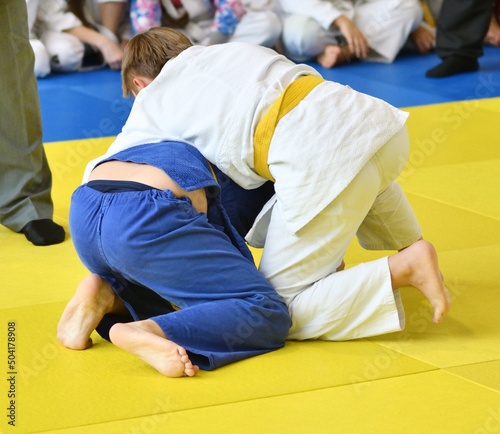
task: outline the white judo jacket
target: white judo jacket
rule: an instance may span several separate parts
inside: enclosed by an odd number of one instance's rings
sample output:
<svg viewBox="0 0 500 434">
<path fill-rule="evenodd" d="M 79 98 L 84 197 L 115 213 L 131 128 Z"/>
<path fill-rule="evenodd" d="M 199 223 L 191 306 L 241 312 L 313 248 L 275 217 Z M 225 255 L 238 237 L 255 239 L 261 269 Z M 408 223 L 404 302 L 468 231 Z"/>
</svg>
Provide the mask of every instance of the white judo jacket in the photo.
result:
<svg viewBox="0 0 500 434">
<path fill-rule="evenodd" d="M 320 75 L 315 69 L 306 65 L 294 63 L 270 49 L 250 44 L 233 42 L 208 47 L 193 46 L 166 63 L 158 77 L 138 94 L 126 124 L 105 155 L 89 163 L 84 178 L 84 182 L 93 168 L 101 160 L 129 147 L 168 140 L 185 142 L 193 145 L 212 163 L 246 190 L 256 188 L 267 181 L 254 170 L 254 134 L 257 124 L 290 83 L 302 75 Z M 278 201 L 287 229 L 294 234 L 308 223 L 349 184 L 367 161 L 396 133 L 403 127 L 408 115 L 383 101 L 355 91 L 348 87 L 326 80 L 314 89 L 276 125 L 268 156 L 269 169 L 275 180 L 276 194 L 267 208 Z"/>
</svg>

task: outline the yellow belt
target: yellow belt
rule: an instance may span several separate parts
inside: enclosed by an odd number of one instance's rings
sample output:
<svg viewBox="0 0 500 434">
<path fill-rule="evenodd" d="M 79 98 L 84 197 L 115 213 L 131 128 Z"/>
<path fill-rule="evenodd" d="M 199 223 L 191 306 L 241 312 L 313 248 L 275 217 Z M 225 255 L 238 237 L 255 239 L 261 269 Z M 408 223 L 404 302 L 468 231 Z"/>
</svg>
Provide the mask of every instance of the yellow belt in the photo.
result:
<svg viewBox="0 0 500 434">
<path fill-rule="evenodd" d="M 268 163 L 268 156 L 270 145 L 276 126 L 281 119 L 304 99 L 314 88 L 325 80 L 319 77 L 310 75 L 301 77 L 289 84 L 284 91 L 261 120 L 257 126 L 254 136 L 254 168 L 257 174 L 265 178 L 274 182 L 274 179 L 269 170 Z"/>
</svg>

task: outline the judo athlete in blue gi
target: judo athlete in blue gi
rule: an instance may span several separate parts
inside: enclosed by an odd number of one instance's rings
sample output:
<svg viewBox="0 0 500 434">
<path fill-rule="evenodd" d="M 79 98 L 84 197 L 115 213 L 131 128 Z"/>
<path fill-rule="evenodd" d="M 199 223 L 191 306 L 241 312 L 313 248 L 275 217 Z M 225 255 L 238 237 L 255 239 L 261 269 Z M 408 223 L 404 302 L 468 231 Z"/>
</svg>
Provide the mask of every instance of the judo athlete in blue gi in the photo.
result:
<svg viewBox="0 0 500 434">
<path fill-rule="evenodd" d="M 278 349 L 283 346 L 291 325 L 288 309 L 277 293 L 258 271 L 243 239 L 230 222 L 221 201 L 220 186 L 214 178 L 215 173 L 198 151 L 190 145 L 177 142 L 161 142 L 138 146 L 115 154 L 95 167 L 84 184 L 77 188 L 72 197 L 70 213 L 70 230 L 76 250 L 82 262 L 92 274 L 82 281 L 64 311 L 58 326 L 58 338 L 65 347 L 82 350 L 92 346 L 91 334 L 95 329 L 117 346 L 137 356 L 168 377 L 193 376 L 201 369 L 210 370 L 232 362 Z M 261 200 L 266 201 L 272 192 L 266 192 Z M 226 190 L 230 191 L 231 184 L 225 179 Z"/>
</svg>

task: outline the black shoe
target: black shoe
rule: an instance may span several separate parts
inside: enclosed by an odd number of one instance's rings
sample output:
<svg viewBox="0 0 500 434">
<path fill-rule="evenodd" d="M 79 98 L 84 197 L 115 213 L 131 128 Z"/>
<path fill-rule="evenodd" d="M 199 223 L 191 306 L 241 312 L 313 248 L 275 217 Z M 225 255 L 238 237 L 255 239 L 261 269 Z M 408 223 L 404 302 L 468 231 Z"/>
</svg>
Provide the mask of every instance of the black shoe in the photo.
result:
<svg viewBox="0 0 500 434">
<path fill-rule="evenodd" d="M 65 238 L 65 232 L 62 226 L 55 223 L 50 219 L 42 219 L 38 220 L 34 220 L 29 222 L 19 231 L 24 234 L 26 238 L 36 246 L 43 246 L 57 244 L 63 242 Z"/>
<path fill-rule="evenodd" d="M 472 58 L 456 56 L 451 56 L 443 59 L 442 63 L 430 69 L 426 72 L 425 76 L 431 78 L 440 78 L 462 73 L 476 71 L 479 69 L 479 64 L 476 58 Z"/>
</svg>

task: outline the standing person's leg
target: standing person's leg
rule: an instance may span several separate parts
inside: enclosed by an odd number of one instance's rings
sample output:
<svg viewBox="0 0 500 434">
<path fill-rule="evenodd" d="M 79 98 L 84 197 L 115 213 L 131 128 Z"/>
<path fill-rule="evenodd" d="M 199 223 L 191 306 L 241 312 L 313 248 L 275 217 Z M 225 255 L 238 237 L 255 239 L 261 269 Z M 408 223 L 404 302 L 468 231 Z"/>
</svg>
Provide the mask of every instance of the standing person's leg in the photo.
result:
<svg viewBox="0 0 500 434">
<path fill-rule="evenodd" d="M 476 59 L 483 54 L 482 46 L 484 37 L 487 32 L 490 17 L 493 10 L 491 0 L 444 0 L 437 23 L 436 48 L 436 52 L 441 58 L 445 58 L 454 55 Z"/>
<path fill-rule="evenodd" d="M 437 22 L 436 47 L 436 52 L 443 62 L 427 71 L 426 77 L 438 78 L 460 73 L 479 70 L 478 58 L 483 55 L 483 42 L 488 30 L 491 14 L 493 9 L 491 0 L 444 0 Z"/>
<path fill-rule="evenodd" d="M 3 225 L 16 232 L 23 232 L 28 240 L 37 245 L 48 245 L 62 242 L 66 236 L 63 228 L 52 221 L 53 213 L 53 204 L 51 198 L 51 174 L 43 148 L 40 111 L 37 84 L 34 72 L 34 58 L 33 51 L 29 42 L 26 6 L 25 0 L 5 0 L 0 3 L 0 48 L 2 55 L 0 66 L 0 91 L 2 95 L 0 110 L 0 221 Z"/>
</svg>

